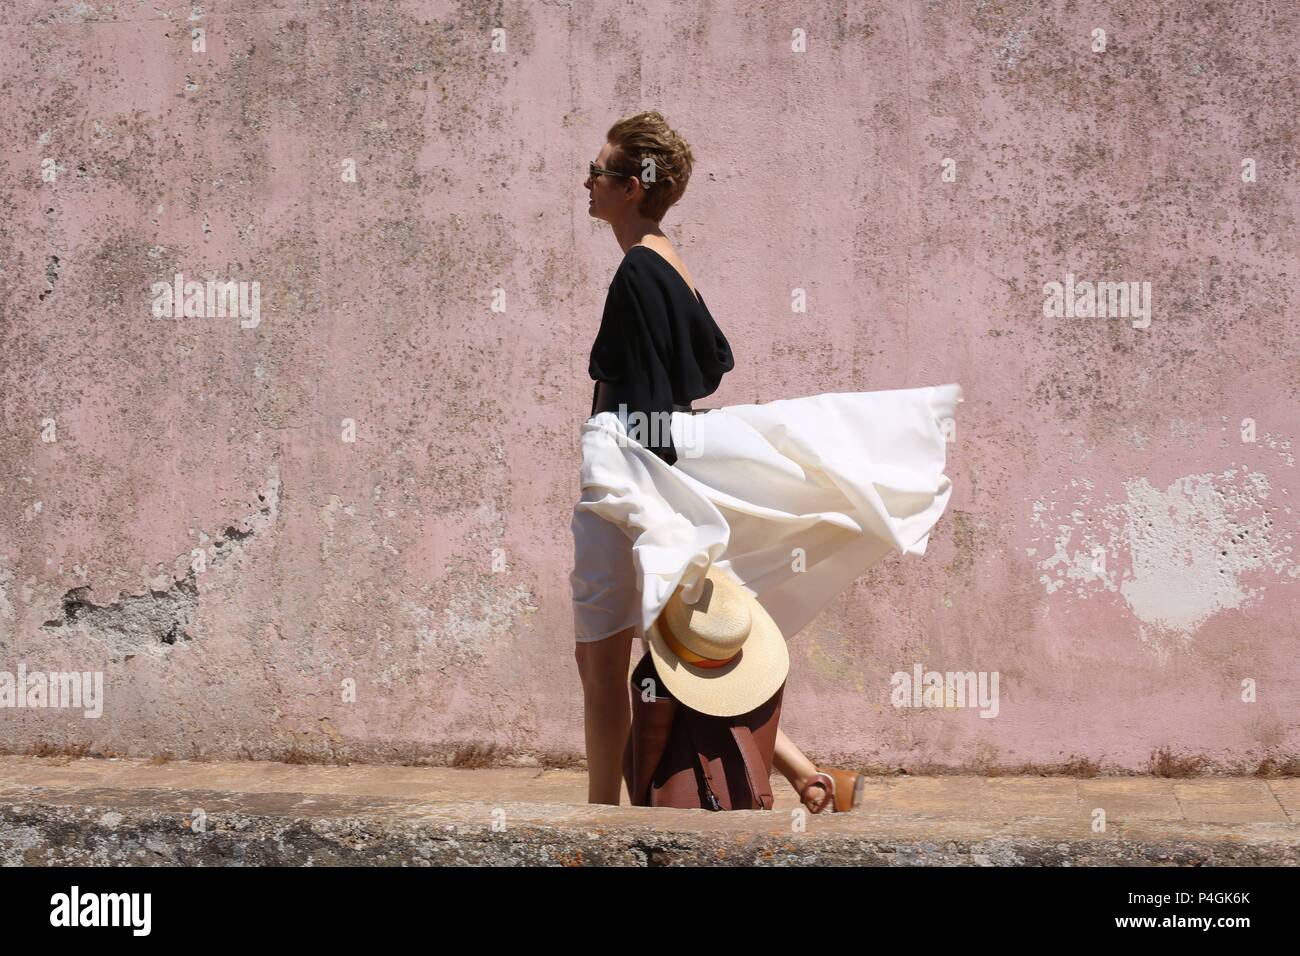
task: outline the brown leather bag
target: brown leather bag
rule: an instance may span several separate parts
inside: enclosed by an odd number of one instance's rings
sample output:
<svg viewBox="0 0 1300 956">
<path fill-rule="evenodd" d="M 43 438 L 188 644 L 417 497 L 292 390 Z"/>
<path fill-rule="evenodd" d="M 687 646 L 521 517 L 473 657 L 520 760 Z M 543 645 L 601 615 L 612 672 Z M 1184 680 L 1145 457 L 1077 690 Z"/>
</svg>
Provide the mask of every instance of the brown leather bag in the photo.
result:
<svg viewBox="0 0 1300 956">
<path fill-rule="evenodd" d="M 622 766 L 632 805 L 720 810 L 772 809 L 773 801 L 769 780 L 771 773 L 784 684 L 760 707 L 737 717 L 716 717 L 697 712 L 671 697 L 657 676 L 648 651 L 632 674 L 632 723 Z M 653 699 L 647 701 L 644 680 L 652 680 Z"/>
</svg>

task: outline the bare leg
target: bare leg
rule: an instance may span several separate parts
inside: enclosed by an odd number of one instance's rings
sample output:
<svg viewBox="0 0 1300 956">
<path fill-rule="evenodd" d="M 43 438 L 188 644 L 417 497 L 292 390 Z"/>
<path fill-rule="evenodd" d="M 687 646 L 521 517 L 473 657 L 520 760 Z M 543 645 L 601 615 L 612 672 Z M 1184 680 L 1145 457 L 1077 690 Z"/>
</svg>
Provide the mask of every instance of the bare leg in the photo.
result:
<svg viewBox="0 0 1300 956">
<path fill-rule="evenodd" d="M 630 727 L 630 688 L 628 683 L 630 654 L 635 628 L 628 628 L 602 640 L 576 644 L 575 656 L 584 690 L 584 723 L 588 770 L 589 803 L 619 805 L 622 779 L 622 760 Z"/>
<path fill-rule="evenodd" d="M 774 764 L 779 772 L 785 777 L 798 794 L 802 793 L 805 781 L 816 772 L 817 768 L 778 727 L 774 753 Z M 810 790 L 808 803 L 815 803 L 822 798 L 821 788 Z"/>
</svg>

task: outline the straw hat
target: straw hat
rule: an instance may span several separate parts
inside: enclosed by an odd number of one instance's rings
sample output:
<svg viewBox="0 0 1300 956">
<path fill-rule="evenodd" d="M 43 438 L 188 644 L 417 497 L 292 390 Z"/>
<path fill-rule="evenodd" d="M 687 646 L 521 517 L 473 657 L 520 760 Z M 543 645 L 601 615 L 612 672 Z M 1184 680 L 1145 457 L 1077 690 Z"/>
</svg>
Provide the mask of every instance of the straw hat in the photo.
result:
<svg viewBox="0 0 1300 956">
<path fill-rule="evenodd" d="M 687 706 L 706 715 L 725 717 L 743 714 L 765 703 L 784 684 L 789 668 L 788 648 L 781 632 L 764 607 L 727 571 L 711 565 L 702 583 L 700 597 L 694 605 L 683 603 L 681 586 L 677 588 L 647 633 L 654 668 L 668 693 Z"/>
</svg>

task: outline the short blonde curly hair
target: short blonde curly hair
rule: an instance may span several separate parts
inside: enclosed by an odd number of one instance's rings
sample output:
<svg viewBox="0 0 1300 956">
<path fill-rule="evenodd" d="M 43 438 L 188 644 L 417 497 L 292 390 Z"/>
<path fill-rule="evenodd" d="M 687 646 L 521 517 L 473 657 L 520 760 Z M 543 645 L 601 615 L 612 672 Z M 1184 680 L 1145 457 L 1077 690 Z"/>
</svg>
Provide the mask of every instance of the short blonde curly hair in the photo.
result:
<svg viewBox="0 0 1300 956">
<path fill-rule="evenodd" d="M 607 140 L 613 148 L 610 155 L 609 168 L 616 172 L 639 177 L 647 192 L 640 205 L 639 212 L 656 222 L 660 222 L 669 208 L 679 200 L 684 193 L 693 167 L 693 155 L 686 141 L 668 125 L 663 116 L 658 111 L 646 111 L 616 122 L 607 132 Z M 646 172 L 653 167 L 653 174 Z"/>
</svg>

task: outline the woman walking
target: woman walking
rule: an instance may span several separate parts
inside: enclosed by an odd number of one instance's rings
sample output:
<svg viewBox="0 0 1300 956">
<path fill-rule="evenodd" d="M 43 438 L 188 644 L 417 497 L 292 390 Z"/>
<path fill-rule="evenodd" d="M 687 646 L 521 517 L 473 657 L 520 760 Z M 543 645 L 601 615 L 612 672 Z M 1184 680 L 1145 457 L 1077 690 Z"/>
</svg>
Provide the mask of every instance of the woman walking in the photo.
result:
<svg viewBox="0 0 1300 956">
<path fill-rule="evenodd" d="M 576 657 L 583 686 L 590 803 L 619 804 L 622 760 L 630 723 L 628 675 L 632 640 L 643 638 L 678 587 L 692 604 L 710 567 L 723 568 L 760 601 L 788 640 L 851 582 L 891 552 L 923 554 L 929 531 L 945 508 L 952 486 L 942 472 L 945 455 L 944 421 L 951 420 L 962 394 L 958 385 L 855 393 L 835 393 L 696 412 L 690 403 L 713 393 L 734 362 L 729 344 L 689 272 L 659 227 L 664 214 L 684 193 L 694 160 L 689 147 L 655 111 L 616 122 L 588 171 L 589 215 L 609 223 L 624 256 L 612 280 L 588 367 L 595 384 L 591 416 L 583 427 L 582 496 L 574 511 L 575 568 L 571 578 L 575 615 Z M 778 729 L 773 763 L 811 812 L 850 810 L 860 798 L 865 778 L 856 772 L 817 767 Z"/>
</svg>

